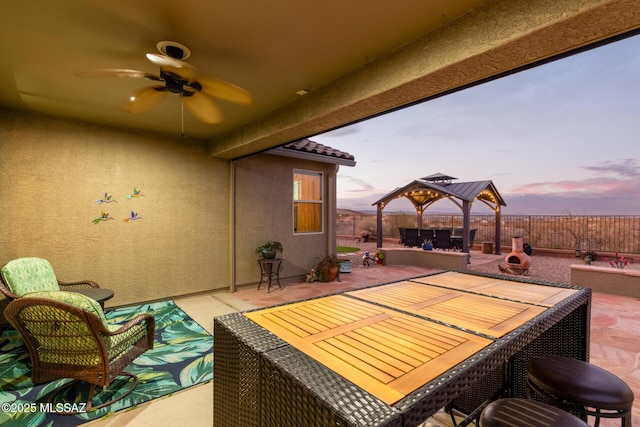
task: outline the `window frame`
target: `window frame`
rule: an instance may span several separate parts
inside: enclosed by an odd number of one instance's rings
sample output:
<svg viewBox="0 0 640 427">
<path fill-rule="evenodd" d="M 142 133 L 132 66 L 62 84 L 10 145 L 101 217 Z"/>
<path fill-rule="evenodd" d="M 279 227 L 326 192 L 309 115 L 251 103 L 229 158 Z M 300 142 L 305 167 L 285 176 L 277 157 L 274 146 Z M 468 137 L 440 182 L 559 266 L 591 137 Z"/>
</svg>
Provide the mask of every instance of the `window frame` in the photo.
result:
<svg viewBox="0 0 640 427">
<path fill-rule="evenodd" d="M 292 175 L 292 184 L 291 191 L 293 192 L 292 199 L 292 217 L 293 235 L 305 235 L 322 234 L 324 233 L 325 213 L 325 192 L 324 171 L 296 168 L 294 168 Z M 298 222 L 296 216 L 296 204 L 312 204 L 320 206 L 320 222 L 318 231 L 300 231 L 296 230 L 296 225 Z M 320 185 L 319 194 L 320 198 L 319 200 L 307 199 L 297 199 L 296 188 L 296 175 L 303 175 L 318 176 Z"/>
</svg>

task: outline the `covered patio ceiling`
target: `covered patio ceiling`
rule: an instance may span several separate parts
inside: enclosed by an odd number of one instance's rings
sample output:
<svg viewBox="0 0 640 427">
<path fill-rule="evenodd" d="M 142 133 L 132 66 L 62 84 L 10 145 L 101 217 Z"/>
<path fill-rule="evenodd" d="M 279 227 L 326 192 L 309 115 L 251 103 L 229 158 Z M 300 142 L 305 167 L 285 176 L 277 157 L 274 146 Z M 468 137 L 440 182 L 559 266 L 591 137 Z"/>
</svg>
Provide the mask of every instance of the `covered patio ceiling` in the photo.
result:
<svg viewBox="0 0 640 427">
<path fill-rule="evenodd" d="M 401 2 L 355 0 L 351 1 L 306 2 L 283 0 L 279 2 L 172 0 L 68 0 L 60 1 L 3 2 L 0 36 L 4 56 L 0 64 L 0 107 L 138 131 L 171 135 L 181 142 L 204 144 L 213 158 L 236 159 L 403 108 L 636 33 L 640 28 L 640 0 L 430 0 Z M 223 79 L 251 92 L 254 102 L 253 107 L 218 101 L 225 120 L 216 124 L 201 122 L 188 112 L 181 115 L 181 99 L 176 93 L 149 111 L 133 115 L 121 107 L 129 97 L 154 83 L 138 78 L 90 78 L 78 76 L 78 72 L 105 69 L 124 69 L 123 76 L 158 74 L 160 68 L 148 60 L 147 53 L 158 54 L 158 44 L 168 41 L 179 42 L 192 51 L 186 62 L 197 70 L 197 76 Z"/>
<path fill-rule="evenodd" d="M 442 199 L 447 199 L 451 201 L 463 211 L 463 251 L 468 253 L 469 247 L 470 223 L 470 214 L 472 203 L 478 200 L 490 207 L 496 215 L 495 244 L 495 254 L 501 254 L 500 239 L 500 217 L 501 207 L 507 205 L 491 180 L 452 183 L 456 178 L 440 173 L 436 173 L 413 181 L 406 185 L 395 189 L 377 201 L 372 205 L 377 206 L 377 240 L 382 248 L 382 212 L 388 203 L 399 198 L 407 198 L 416 208 L 418 229 L 422 229 L 422 216 L 425 210 L 436 202 Z"/>
</svg>

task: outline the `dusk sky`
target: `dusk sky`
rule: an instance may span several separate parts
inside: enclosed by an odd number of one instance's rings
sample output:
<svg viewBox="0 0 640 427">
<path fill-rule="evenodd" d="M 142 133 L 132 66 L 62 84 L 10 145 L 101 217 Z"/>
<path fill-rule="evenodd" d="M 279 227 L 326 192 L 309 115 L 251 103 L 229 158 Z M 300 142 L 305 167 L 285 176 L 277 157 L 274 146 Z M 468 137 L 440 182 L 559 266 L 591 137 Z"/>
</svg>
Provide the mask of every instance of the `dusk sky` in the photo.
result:
<svg viewBox="0 0 640 427">
<path fill-rule="evenodd" d="M 357 163 L 355 167 L 341 166 L 338 176 L 338 207 L 359 210 L 372 210 L 374 202 L 394 189 L 424 176 L 441 173 L 458 178 L 458 182 L 492 180 L 508 205 L 501 213 L 510 214 L 640 215 L 640 36 L 636 36 L 395 112 L 310 138 L 314 141 L 354 154 Z M 403 198 L 387 205 L 386 211 L 413 210 L 412 205 Z M 447 201 L 439 201 L 425 212 L 460 211 Z M 481 202 L 473 204 L 472 213 L 490 213 Z"/>
</svg>

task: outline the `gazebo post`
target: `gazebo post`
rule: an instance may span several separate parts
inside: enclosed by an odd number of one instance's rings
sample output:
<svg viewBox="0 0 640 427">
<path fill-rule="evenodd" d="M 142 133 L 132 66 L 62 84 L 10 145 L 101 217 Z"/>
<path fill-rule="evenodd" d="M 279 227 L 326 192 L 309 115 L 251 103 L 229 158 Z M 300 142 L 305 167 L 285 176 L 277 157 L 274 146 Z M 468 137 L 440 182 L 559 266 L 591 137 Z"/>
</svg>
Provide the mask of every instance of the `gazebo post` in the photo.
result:
<svg viewBox="0 0 640 427">
<path fill-rule="evenodd" d="M 495 210 L 496 214 L 495 225 L 495 254 L 500 256 L 501 252 L 501 210 L 499 205 L 498 205 Z"/>
<path fill-rule="evenodd" d="M 383 218 L 382 212 L 383 208 L 382 203 L 378 203 L 377 206 L 377 214 L 376 229 L 377 227 L 376 234 L 376 239 L 378 249 L 383 247 L 383 240 L 382 235 L 383 237 L 382 222 L 382 216 Z"/>
<path fill-rule="evenodd" d="M 470 252 L 469 248 L 470 226 L 470 217 L 471 203 L 465 199 L 463 202 L 463 236 L 462 247 L 463 245 L 462 251 L 468 254 L 468 261 L 469 263 Z"/>
</svg>

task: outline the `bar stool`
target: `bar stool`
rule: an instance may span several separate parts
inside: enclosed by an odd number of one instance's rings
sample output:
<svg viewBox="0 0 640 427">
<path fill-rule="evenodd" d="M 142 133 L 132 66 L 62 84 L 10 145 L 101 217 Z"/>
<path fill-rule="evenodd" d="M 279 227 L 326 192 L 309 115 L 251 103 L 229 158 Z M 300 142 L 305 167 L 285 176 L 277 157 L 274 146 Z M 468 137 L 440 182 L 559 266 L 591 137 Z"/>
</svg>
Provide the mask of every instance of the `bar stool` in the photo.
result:
<svg viewBox="0 0 640 427">
<path fill-rule="evenodd" d="M 532 400 L 516 398 L 505 398 L 494 401 L 485 408 L 481 414 L 479 422 L 479 427 L 588 427 L 588 425 L 583 421 L 567 412 L 553 406 Z"/>
<path fill-rule="evenodd" d="M 546 402 L 570 412 L 577 413 L 586 422 L 588 416 L 595 416 L 595 427 L 599 427 L 600 418 L 621 418 L 621 427 L 631 427 L 631 410 L 634 398 L 633 392 L 625 382 L 611 373 L 587 362 L 575 359 L 559 356 L 545 356 L 528 360 L 527 371 L 527 393 L 532 397 L 539 396 Z"/>
</svg>

